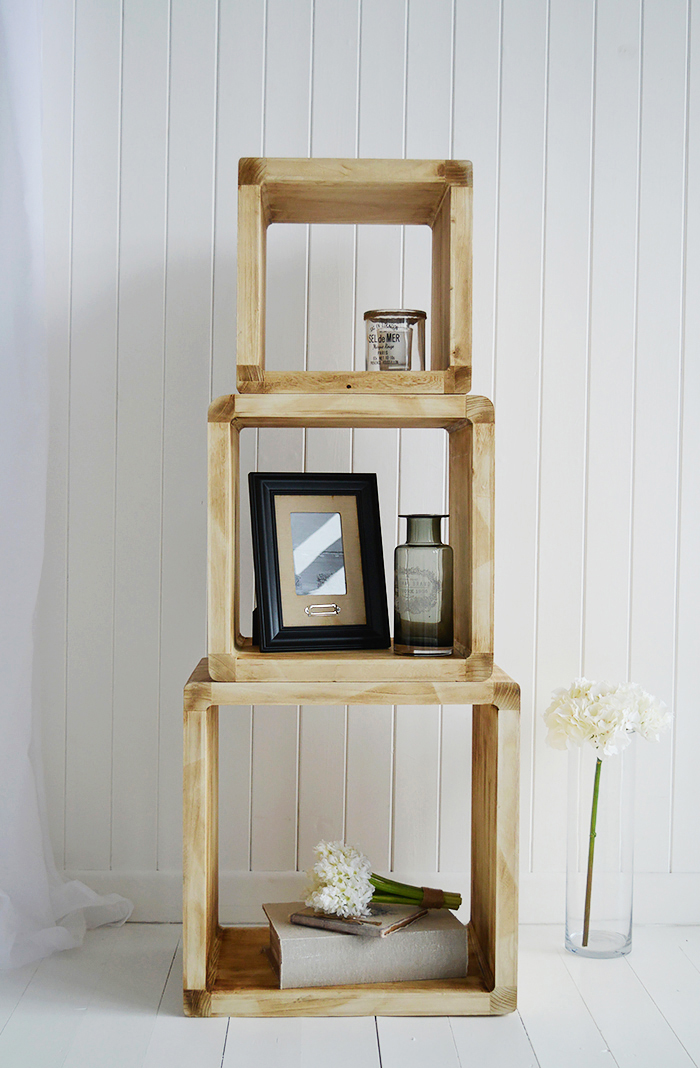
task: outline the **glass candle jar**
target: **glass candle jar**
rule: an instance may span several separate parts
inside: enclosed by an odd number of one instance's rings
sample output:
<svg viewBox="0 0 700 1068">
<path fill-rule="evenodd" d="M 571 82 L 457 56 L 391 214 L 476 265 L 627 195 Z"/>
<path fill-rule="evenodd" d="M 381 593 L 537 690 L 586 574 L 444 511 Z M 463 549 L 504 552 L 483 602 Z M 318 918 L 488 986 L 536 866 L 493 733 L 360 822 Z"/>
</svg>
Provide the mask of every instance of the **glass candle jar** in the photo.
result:
<svg viewBox="0 0 700 1068">
<path fill-rule="evenodd" d="M 371 371 L 398 371 L 425 370 L 425 331 L 426 315 L 425 311 L 400 309 L 398 310 L 377 310 L 367 311 L 364 316 L 366 328 L 366 370 Z"/>
<path fill-rule="evenodd" d="M 441 515 L 414 514 L 407 516 L 407 541 L 395 549 L 395 597 L 394 652 L 403 655 L 450 655 L 453 650 L 453 549 L 441 541 Z"/>
</svg>

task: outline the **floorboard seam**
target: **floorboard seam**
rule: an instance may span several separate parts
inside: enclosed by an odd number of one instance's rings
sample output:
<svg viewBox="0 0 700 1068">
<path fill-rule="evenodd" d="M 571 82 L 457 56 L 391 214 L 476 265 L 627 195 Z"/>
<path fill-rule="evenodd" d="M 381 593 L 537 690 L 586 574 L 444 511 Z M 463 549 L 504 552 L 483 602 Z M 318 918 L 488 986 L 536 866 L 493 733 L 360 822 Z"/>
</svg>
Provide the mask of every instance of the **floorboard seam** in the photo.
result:
<svg viewBox="0 0 700 1068">
<path fill-rule="evenodd" d="M 614 1063 L 619 1067 L 619 1063 L 612 1050 L 609 1042 L 603 1032 L 586 1000 L 586 999 L 576 980 L 575 976 L 568 967 L 565 954 L 569 951 L 560 949 L 558 954 L 576 990 L 579 997 L 596 1029 L 605 1045 L 606 1052 L 609 1053 Z"/>
<path fill-rule="evenodd" d="M 447 1017 L 448 1025 L 453 1042 L 459 1068 L 462 1068 L 462 1063 L 454 1033 L 452 1025 L 452 1017 Z"/>
<path fill-rule="evenodd" d="M 160 1013 L 162 1004 L 165 993 L 175 962 L 180 944 L 180 940 L 179 939 L 174 949 L 173 954 L 163 986 L 160 996 L 158 1006 L 156 1012 L 156 1018 Z"/>
<path fill-rule="evenodd" d="M 524 1031 L 534 1059 L 537 1068 L 541 1068 L 540 1062 L 531 1039 L 525 1022 L 519 1010 L 516 1010 L 516 1014 L 519 1019 Z"/>
<path fill-rule="evenodd" d="M 678 1034 L 672 1023 L 647 987 L 641 976 L 634 967 L 632 963 L 628 961 L 628 964 L 642 987 L 645 991 L 652 1002 L 653 1003 L 686 1054 L 689 1058 L 692 1064 L 698 1068 L 698 1063 L 690 1053 L 685 1044 Z M 678 947 L 682 953 L 682 947 Z"/>
<path fill-rule="evenodd" d="M 379 1068 L 383 1068 L 382 1063 L 381 1045 L 380 1040 L 378 1026 L 378 1019 L 375 1015 L 374 1022 L 375 1020 L 375 1030 L 377 1045 Z"/>
<path fill-rule="evenodd" d="M 228 1035 L 231 1021 L 229 1016 L 226 1024 L 226 1028 L 222 1050 L 220 1064 L 220 1068 L 224 1068 L 224 1063 L 226 1051 Z"/>
<path fill-rule="evenodd" d="M 41 962 L 37 962 L 31 975 L 28 979 L 17 999 L 15 1004 L 5 1022 L 0 1029 L 0 1036 L 2 1034 L 9 1023 L 25 995 L 35 976 Z"/>
<path fill-rule="evenodd" d="M 681 952 L 691 965 L 696 971 L 700 972 L 700 968 L 688 953 L 684 949 L 683 945 L 679 944 L 679 948 Z"/>
</svg>

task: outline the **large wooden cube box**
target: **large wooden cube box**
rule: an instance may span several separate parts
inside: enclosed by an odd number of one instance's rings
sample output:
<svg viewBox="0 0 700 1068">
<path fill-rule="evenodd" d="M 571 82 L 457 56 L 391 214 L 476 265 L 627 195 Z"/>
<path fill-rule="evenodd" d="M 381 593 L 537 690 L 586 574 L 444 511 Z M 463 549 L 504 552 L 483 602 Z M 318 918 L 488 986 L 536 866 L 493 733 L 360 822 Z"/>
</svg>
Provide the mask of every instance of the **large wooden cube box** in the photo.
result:
<svg viewBox="0 0 700 1068">
<path fill-rule="evenodd" d="M 489 679 L 479 682 L 394 682 L 379 684 L 366 681 L 326 684 L 315 682 L 214 682 L 208 674 L 207 661 L 203 659 L 184 689 L 184 906 L 183 955 L 184 1009 L 189 1016 L 497 1015 L 515 1010 L 517 978 L 519 697 L 518 686 L 497 668 Z M 242 704 L 334 703 L 375 704 L 379 701 L 400 704 L 473 704 L 471 791 L 471 820 L 465 811 L 465 834 L 471 822 L 471 895 L 468 972 L 458 978 L 279 990 L 277 976 L 263 953 L 269 942 L 267 927 L 221 926 L 219 921 L 218 802 L 219 766 L 218 732 L 220 707 Z"/>
</svg>

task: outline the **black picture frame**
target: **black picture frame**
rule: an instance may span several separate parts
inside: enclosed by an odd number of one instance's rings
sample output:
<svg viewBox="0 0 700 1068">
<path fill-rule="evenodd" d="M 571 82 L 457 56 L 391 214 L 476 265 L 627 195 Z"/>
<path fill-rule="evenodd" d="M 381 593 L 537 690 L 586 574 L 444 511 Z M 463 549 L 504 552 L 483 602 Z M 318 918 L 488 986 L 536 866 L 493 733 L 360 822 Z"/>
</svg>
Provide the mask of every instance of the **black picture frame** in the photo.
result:
<svg viewBox="0 0 700 1068">
<path fill-rule="evenodd" d="M 276 652 L 382 649 L 391 646 L 390 637 L 377 484 L 375 473 L 332 474 L 319 473 L 257 472 L 249 474 L 252 538 L 257 608 L 254 614 L 253 644 L 259 646 L 261 652 Z M 284 590 L 289 588 L 289 571 L 294 582 L 294 565 L 290 549 L 281 561 L 278 532 L 279 499 L 292 498 L 352 498 L 343 504 L 346 509 L 355 509 L 359 549 L 364 622 L 343 622 L 340 609 L 334 604 L 339 616 L 331 619 L 325 611 L 323 621 L 315 625 L 311 617 L 302 625 L 286 623 L 283 599 Z M 356 604 L 360 595 L 356 589 L 358 575 L 356 566 L 354 576 L 348 575 L 348 587 L 352 586 Z M 285 544 L 288 536 L 282 529 L 282 540 Z M 322 606 L 314 604 L 309 607 L 315 610 Z"/>
</svg>

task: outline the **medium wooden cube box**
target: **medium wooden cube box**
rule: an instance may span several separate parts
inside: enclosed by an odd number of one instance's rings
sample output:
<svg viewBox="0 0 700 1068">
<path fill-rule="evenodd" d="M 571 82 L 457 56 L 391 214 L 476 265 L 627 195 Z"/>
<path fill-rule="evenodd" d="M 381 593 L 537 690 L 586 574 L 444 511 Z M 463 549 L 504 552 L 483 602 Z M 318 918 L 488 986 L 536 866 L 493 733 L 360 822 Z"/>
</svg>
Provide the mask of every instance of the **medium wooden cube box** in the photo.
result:
<svg viewBox="0 0 700 1068">
<path fill-rule="evenodd" d="M 395 393 L 467 393 L 471 384 L 472 202 L 472 168 L 470 162 L 451 160 L 300 159 L 244 158 L 239 163 L 237 382 L 240 393 L 374 392 Z M 266 233 L 272 223 L 341 223 L 430 226 L 432 233 L 431 351 L 428 370 L 398 372 L 270 371 L 265 369 Z"/>
<path fill-rule="evenodd" d="M 302 395 L 224 396 L 212 404 L 209 411 L 208 592 L 209 674 L 215 681 L 307 681 L 332 683 L 353 682 L 361 679 L 379 682 L 398 680 L 458 681 L 489 678 L 493 665 L 493 556 L 494 438 L 493 407 L 487 399 L 470 395 L 378 396 L 358 393 L 326 396 Z M 449 437 L 449 490 L 450 540 L 455 555 L 454 618 L 455 652 L 450 658 L 395 656 L 391 649 L 354 652 L 261 653 L 243 633 L 245 625 L 240 617 L 240 502 L 239 435 L 242 428 L 267 427 L 427 427 L 444 429 Z"/>
</svg>

